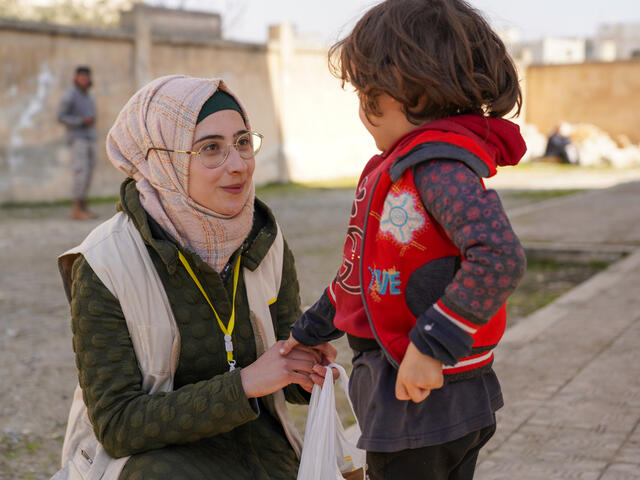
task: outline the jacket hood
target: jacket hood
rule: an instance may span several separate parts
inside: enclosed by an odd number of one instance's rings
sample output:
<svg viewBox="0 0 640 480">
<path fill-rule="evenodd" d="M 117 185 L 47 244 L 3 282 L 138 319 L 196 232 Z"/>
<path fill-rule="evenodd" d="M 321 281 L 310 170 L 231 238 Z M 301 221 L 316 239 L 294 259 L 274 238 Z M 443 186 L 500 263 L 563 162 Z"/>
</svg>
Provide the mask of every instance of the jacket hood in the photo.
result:
<svg viewBox="0 0 640 480">
<path fill-rule="evenodd" d="M 497 166 L 517 165 L 527 150 L 526 144 L 520 132 L 519 126 L 513 122 L 500 118 L 494 118 L 471 114 L 466 114 L 435 121 L 428 124 L 430 129 L 438 129 L 460 133 L 473 138 L 479 143 Z"/>
<path fill-rule="evenodd" d="M 417 162 L 415 158 L 408 162 L 403 158 L 410 155 L 414 157 L 418 154 L 425 160 L 423 147 L 429 144 L 431 158 L 456 158 L 461 155 L 458 151 L 451 157 L 452 149 L 466 150 L 468 154 L 474 157 L 467 162 L 480 176 L 489 177 L 496 173 L 496 167 L 514 165 L 518 163 L 526 151 L 526 145 L 520 133 L 519 126 L 512 122 L 504 119 L 487 117 L 477 114 L 465 114 L 432 121 L 413 130 L 396 141 L 382 156 L 386 157 L 393 152 L 400 153 L 398 161 L 406 167 L 411 164 Z M 437 149 L 433 148 L 435 142 L 444 147 Z M 403 170 L 399 165 L 395 172 Z"/>
</svg>

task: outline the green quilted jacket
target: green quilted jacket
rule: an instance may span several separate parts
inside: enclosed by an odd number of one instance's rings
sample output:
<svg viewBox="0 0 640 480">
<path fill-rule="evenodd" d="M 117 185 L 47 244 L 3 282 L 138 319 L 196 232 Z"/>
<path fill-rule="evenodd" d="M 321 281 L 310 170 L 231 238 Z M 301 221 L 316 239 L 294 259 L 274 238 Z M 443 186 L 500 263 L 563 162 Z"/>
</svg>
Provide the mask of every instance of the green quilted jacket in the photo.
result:
<svg viewBox="0 0 640 480">
<path fill-rule="evenodd" d="M 118 301 L 101 282 L 82 256 L 75 261 L 72 272 L 71 305 L 73 340 L 80 385 L 95 434 L 107 452 L 115 458 L 131 455 L 119 479 L 181 478 L 278 479 L 295 478 L 298 462 L 273 412 L 271 396 L 248 400 L 241 386 L 240 369 L 256 360 L 256 352 L 243 278 L 240 274 L 236 299 L 236 324 L 233 334 L 234 352 L 239 368 L 229 373 L 222 333 L 206 301 L 178 259 L 178 244 L 143 210 L 134 181 L 128 178 L 122 185 L 120 202 L 117 208 L 128 215 L 142 236 L 165 289 L 180 332 L 181 346 L 173 392 L 149 395 L 141 389 L 142 380 L 124 317 Z M 277 339 L 287 339 L 291 325 L 300 315 L 299 289 L 293 256 L 285 241 L 282 283 L 277 300 L 271 307 Z M 267 206 L 256 198 L 253 229 L 242 246 L 242 266 L 252 270 L 258 266 L 274 240 L 276 231 L 275 219 Z M 218 274 L 192 251 L 181 249 L 222 319 L 228 319 L 231 312 L 232 285 L 231 272 Z M 294 384 L 284 389 L 287 400 L 294 403 L 308 403 L 308 395 Z M 228 262 L 233 265 L 237 252 Z"/>
</svg>

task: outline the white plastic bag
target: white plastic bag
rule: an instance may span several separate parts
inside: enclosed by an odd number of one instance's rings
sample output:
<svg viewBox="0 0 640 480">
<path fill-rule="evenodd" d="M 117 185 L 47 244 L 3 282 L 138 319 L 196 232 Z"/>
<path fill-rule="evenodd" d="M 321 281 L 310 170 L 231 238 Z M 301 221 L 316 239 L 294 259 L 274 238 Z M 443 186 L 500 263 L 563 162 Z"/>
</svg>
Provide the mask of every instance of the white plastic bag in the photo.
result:
<svg viewBox="0 0 640 480">
<path fill-rule="evenodd" d="M 336 364 L 330 364 L 327 368 L 327 380 L 321 389 L 317 384 L 313 387 L 305 430 L 304 443 L 297 480 L 341 480 L 345 478 L 341 473 L 355 472 L 359 469 L 364 469 L 366 457 L 365 451 L 358 449 L 353 443 L 348 440 L 335 407 L 334 385 L 330 368 L 336 368 L 340 374 L 338 383 L 348 396 L 348 380 L 347 375 L 343 367 Z M 360 434 L 360 427 L 356 424 L 358 438 Z M 349 399 L 349 406 L 353 409 Z"/>
</svg>

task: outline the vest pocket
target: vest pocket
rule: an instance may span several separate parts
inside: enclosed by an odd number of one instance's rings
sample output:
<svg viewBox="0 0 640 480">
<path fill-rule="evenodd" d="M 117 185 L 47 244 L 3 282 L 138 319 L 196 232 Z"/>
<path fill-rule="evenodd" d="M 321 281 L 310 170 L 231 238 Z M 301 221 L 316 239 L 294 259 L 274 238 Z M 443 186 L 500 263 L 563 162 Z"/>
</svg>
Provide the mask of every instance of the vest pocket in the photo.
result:
<svg viewBox="0 0 640 480">
<path fill-rule="evenodd" d="M 88 480 L 91 478 L 90 473 L 94 463 L 95 452 L 84 446 L 79 446 L 73 456 L 69 461 L 69 479 L 80 478 Z"/>
</svg>

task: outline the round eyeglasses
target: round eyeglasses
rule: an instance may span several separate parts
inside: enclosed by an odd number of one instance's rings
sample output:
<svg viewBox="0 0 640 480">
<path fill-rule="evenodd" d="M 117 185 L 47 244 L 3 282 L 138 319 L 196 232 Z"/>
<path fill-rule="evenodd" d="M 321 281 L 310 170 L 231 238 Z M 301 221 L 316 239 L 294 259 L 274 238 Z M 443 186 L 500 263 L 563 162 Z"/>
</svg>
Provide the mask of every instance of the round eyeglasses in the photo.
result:
<svg viewBox="0 0 640 480">
<path fill-rule="evenodd" d="M 250 159 L 258 153 L 261 147 L 264 136 L 258 132 L 248 131 L 238 136 L 233 144 L 226 144 L 222 138 L 215 138 L 205 141 L 198 151 L 187 151 L 155 147 L 151 147 L 146 151 L 145 160 L 147 160 L 151 150 L 181 153 L 192 155 L 196 155 L 204 167 L 213 169 L 222 165 L 228 157 L 230 151 L 230 147 L 234 147 L 242 159 Z"/>
</svg>

